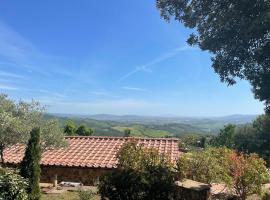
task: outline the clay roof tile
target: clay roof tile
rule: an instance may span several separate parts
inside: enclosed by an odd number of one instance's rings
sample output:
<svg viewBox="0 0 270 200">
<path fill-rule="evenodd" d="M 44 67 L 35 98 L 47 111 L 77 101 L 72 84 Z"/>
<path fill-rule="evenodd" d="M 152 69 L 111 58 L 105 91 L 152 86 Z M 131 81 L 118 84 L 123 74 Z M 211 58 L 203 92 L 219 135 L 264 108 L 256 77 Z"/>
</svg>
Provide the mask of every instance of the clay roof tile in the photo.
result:
<svg viewBox="0 0 270 200">
<path fill-rule="evenodd" d="M 125 142 L 131 141 L 135 141 L 144 146 L 148 148 L 155 148 L 162 154 L 166 154 L 173 161 L 175 161 L 181 153 L 178 148 L 178 139 L 172 138 L 149 138 L 127 137 L 119 137 L 97 136 L 69 136 L 64 138 L 69 143 L 68 147 L 64 148 L 52 149 L 48 149 L 43 152 L 41 161 L 41 165 L 48 166 L 65 166 L 70 167 L 74 166 L 79 167 L 104 168 L 116 168 L 117 164 L 117 160 L 116 155 L 118 151 Z M 4 159 L 5 163 L 16 164 L 20 163 L 23 157 L 25 149 L 25 145 L 17 144 L 5 149 L 4 152 Z"/>
</svg>

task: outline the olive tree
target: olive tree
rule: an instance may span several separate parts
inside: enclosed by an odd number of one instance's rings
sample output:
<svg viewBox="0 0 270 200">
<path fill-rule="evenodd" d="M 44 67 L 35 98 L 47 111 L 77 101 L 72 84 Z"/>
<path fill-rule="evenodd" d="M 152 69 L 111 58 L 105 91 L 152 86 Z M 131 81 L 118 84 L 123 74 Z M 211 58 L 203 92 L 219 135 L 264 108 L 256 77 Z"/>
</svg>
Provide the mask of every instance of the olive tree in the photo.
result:
<svg viewBox="0 0 270 200">
<path fill-rule="evenodd" d="M 26 143 L 30 137 L 31 130 L 35 127 L 40 127 L 41 131 L 41 141 L 43 149 L 48 146 L 56 146 L 64 144 L 64 135 L 62 131 L 59 127 L 58 122 L 54 120 L 46 120 L 44 117 L 45 107 L 36 101 L 27 102 L 22 100 L 18 101 L 11 100 L 8 96 L 4 94 L 0 94 L 0 148 L 1 162 L 4 163 L 4 157 L 3 152 L 5 148 L 11 145 L 18 143 Z"/>
</svg>

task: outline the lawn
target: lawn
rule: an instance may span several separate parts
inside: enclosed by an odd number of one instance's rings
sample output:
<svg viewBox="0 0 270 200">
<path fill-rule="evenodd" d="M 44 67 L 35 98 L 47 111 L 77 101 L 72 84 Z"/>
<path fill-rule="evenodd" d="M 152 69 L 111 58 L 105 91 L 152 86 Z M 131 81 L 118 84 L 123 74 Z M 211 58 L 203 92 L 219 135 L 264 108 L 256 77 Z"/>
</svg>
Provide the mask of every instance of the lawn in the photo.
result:
<svg viewBox="0 0 270 200">
<path fill-rule="evenodd" d="M 42 194 L 42 196 L 41 200 L 79 200 L 79 197 L 77 192 L 65 192 L 61 194 Z M 100 200 L 99 196 L 97 195 L 92 199 L 90 200 Z"/>
</svg>

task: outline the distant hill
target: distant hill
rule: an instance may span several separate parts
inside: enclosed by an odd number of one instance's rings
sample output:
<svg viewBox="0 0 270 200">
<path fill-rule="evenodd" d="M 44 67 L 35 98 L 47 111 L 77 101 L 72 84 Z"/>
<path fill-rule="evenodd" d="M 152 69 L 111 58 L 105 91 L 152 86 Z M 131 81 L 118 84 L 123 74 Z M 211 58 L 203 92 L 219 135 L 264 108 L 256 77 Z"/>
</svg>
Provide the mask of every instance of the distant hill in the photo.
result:
<svg viewBox="0 0 270 200">
<path fill-rule="evenodd" d="M 158 137 L 167 137 L 169 136 L 180 137 L 185 134 L 189 133 L 210 134 L 217 134 L 220 128 L 221 128 L 226 124 L 231 123 L 239 125 L 249 123 L 253 121 L 258 115 L 233 115 L 221 117 L 188 117 L 166 116 L 148 116 L 126 115 L 121 116 L 115 115 L 102 114 L 98 115 L 80 115 L 58 114 L 47 114 L 46 117 L 49 118 L 57 118 L 60 122 L 63 127 L 67 119 L 71 119 L 78 124 L 84 124 L 94 129 L 95 135 L 122 136 L 125 128 L 131 129 L 131 133 L 135 136 Z"/>
</svg>

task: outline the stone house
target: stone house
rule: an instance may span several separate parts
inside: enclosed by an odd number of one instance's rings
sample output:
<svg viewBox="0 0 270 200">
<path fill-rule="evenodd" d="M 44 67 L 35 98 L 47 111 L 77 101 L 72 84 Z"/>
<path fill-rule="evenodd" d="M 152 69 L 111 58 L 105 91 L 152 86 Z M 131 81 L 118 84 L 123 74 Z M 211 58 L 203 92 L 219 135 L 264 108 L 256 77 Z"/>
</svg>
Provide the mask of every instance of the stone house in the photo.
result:
<svg viewBox="0 0 270 200">
<path fill-rule="evenodd" d="M 124 143 L 131 141 L 134 141 L 141 145 L 145 146 L 147 148 L 155 148 L 162 154 L 166 155 L 174 162 L 182 152 L 179 150 L 178 145 L 179 140 L 174 138 L 150 138 L 128 137 L 89 136 L 69 136 L 64 138 L 68 142 L 68 147 L 62 148 L 48 149 L 43 152 L 41 162 L 41 167 L 42 171 L 41 178 L 41 182 L 48 183 L 53 183 L 56 179 L 59 182 L 63 181 L 80 182 L 86 185 L 95 185 L 98 181 L 100 176 L 105 173 L 116 168 L 117 166 L 117 153 Z M 25 145 L 17 144 L 5 149 L 4 152 L 4 160 L 6 164 L 16 166 L 21 162 L 24 155 Z"/>
</svg>

